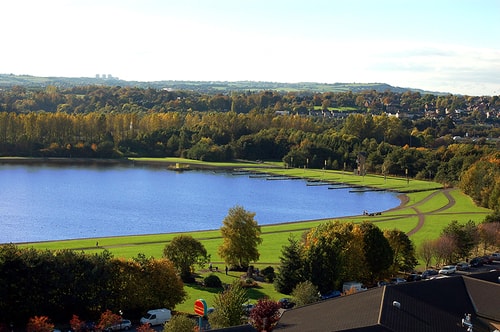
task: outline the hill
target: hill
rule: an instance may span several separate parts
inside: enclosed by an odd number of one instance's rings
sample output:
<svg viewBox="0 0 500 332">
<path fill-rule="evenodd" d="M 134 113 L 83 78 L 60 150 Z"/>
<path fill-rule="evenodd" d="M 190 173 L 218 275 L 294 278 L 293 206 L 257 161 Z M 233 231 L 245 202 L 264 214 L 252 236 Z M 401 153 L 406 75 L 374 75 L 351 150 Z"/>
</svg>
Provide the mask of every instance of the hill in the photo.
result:
<svg viewBox="0 0 500 332">
<path fill-rule="evenodd" d="M 122 80 L 111 76 L 105 78 L 101 77 L 41 77 L 26 75 L 0 74 L 0 88 L 8 88 L 14 86 L 22 86 L 28 88 L 42 88 L 47 86 L 68 87 L 85 85 L 130 86 L 142 88 L 146 88 L 180 90 L 189 90 L 204 93 L 221 93 L 271 90 L 283 92 L 308 92 L 312 93 L 335 92 L 358 92 L 368 90 L 374 90 L 378 92 L 384 92 L 388 91 L 396 93 L 402 93 L 406 91 L 418 92 L 422 94 L 427 94 L 442 95 L 447 93 L 427 91 L 413 88 L 395 87 L 385 83 L 323 83 L 309 82 L 289 83 L 273 82 L 239 81 L 230 82 L 228 81 L 178 81 L 168 80 L 147 82 Z"/>
</svg>

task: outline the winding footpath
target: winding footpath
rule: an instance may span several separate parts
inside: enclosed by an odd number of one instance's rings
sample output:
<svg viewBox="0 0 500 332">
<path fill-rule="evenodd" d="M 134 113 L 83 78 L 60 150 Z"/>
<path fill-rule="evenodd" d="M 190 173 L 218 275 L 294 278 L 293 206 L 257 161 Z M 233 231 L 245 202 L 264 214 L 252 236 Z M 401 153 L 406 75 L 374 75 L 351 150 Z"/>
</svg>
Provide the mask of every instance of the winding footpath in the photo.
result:
<svg viewBox="0 0 500 332">
<path fill-rule="evenodd" d="M 442 212 L 454 206 L 456 202 L 454 198 L 449 192 L 453 189 L 447 188 L 449 189 L 444 189 L 440 191 L 436 191 L 431 194 L 424 199 L 413 205 L 411 207 L 416 213 L 418 217 L 418 222 L 416 226 L 406 234 L 409 236 L 413 235 L 419 231 L 424 225 L 425 221 L 425 216 L 429 214 L 433 214 Z M 418 208 L 418 206 L 423 204 L 432 199 L 441 193 L 444 194 L 448 201 L 448 203 L 440 208 L 430 212 L 426 213 L 421 212 Z"/>
</svg>

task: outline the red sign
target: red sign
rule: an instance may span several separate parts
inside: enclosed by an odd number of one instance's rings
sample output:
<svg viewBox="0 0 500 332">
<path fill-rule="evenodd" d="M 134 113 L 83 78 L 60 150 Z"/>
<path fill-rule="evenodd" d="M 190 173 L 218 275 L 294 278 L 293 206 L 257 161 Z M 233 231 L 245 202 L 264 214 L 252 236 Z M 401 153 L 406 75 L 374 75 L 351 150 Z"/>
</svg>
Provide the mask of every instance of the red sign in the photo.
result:
<svg viewBox="0 0 500 332">
<path fill-rule="evenodd" d="M 204 299 L 199 299 L 195 301 L 194 308 L 195 313 L 199 315 L 200 316 L 206 316 L 207 312 L 207 305 Z"/>
</svg>

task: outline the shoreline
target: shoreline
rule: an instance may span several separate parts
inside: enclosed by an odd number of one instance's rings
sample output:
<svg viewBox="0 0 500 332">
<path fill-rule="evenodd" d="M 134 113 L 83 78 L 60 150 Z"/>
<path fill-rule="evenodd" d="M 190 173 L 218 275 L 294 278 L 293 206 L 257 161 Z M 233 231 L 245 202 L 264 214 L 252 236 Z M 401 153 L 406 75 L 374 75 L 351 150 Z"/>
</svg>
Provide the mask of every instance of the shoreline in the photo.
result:
<svg viewBox="0 0 500 332">
<path fill-rule="evenodd" d="M 130 166 L 139 165 L 154 167 L 159 167 L 163 166 L 168 167 L 177 163 L 163 160 L 153 161 L 139 161 L 121 158 L 113 159 L 85 158 L 52 158 L 16 157 L 0 157 L 0 165 L 4 164 L 25 165 L 41 165 L 45 164 L 60 165 L 68 165 L 107 166 L 126 165 Z M 40 243 L 70 241 L 97 239 L 159 235 L 178 234 L 212 231 L 216 231 L 218 229 L 207 229 L 203 230 L 199 230 L 180 232 L 154 233 L 144 234 L 121 235 L 94 237 L 70 238 L 66 239 L 48 240 L 20 242 L 9 242 L 18 245 L 26 245 Z M 332 217 L 317 219 L 311 219 L 280 222 L 271 224 L 259 225 L 262 227 L 280 225 L 315 222 L 363 216 L 362 214 L 348 216 Z M 400 204 L 387 210 L 379 211 L 382 213 L 397 210 L 403 208 L 409 201 L 408 195 L 404 193 L 398 193 L 396 197 L 400 200 Z M 219 167 L 209 165 L 189 164 L 190 169 L 209 170 L 209 169 L 234 170 L 238 167 L 224 166 Z M 9 243 L 3 243 L 2 245 Z"/>
</svg>

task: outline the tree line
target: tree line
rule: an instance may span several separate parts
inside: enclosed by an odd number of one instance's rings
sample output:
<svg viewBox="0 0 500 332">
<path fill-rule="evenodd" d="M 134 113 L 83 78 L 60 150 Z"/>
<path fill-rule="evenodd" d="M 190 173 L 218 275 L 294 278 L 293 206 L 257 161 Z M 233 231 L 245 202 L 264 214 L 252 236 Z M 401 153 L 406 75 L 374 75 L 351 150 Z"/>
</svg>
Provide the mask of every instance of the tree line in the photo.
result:
<svg viewBox="0 0 500 332">
<path fill-rule="evenodd" d="M 408 91 L 403 93 L 367 91 L 360 92 L 316 93 L 282 93 L 275 91 L 262 91 L 243 93 L 205 94 L 189 91 L 172 91 L 126 87 L 80 86 L 64 89 L 49 86 L 44 89 L 29 90 L 20 86 L 0 91 L 0 156 L 107 158 L 142 157 L 181 157 L 209 161 L 225 161 L 233 159 L 264 160 L 280 160 L 292 167 L 324 168 L 351 171 L 356 169 L 359 153 L 366 154 L 366 172 L 432 180 L 448 185 L 458 185 L 480 205 L 494 209 L 498 207 L 499 189 L 498 143 L 492 143 L 487 139 L 500 137 L 498 117 L 486 117 L 487 111 L 500 108 L 499 97 L 437 96 Z M 394 106 L 415 115 L 415 119 L 390 117 L 384 112 Z M 325 112 L 333 108 L 344 115 L 338 117 L 313 116 L 312 112 L 317 110 Z M 460 109 L 472 109 L 465 118 L 455 119 L 450 111 Z M 423 117 L 424 111 L 434 109 L 434 117 Z M 470 139 L 463 141 L 453 139 L 471 135 Z"/>
<path fill-rule="evenodd" d="M 12 244 L 0 245 L 0 322 L 17 326 L 24 326 L 30 317 L 34 315 L 49 317 L 57 322 L 65 322 L 74 315 L 96 321 L 106 309 L 116 313 L 124 309 L 127 315 L 138 316 L 152 307 L 173 307 L 184 300 L 186 295 L 181 281 L 172 262 L 166 259 L 147 258 L 141 254 L 130 260 L 115 258 L 106 250 L 100 253 L 90 254 L 69 250 L 53 251 L 41 251 L 30 248 L 21 248 Z"/>
</svg>

